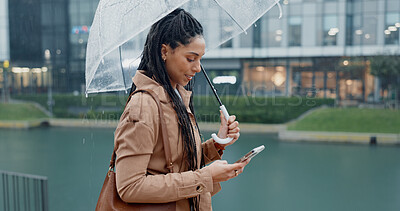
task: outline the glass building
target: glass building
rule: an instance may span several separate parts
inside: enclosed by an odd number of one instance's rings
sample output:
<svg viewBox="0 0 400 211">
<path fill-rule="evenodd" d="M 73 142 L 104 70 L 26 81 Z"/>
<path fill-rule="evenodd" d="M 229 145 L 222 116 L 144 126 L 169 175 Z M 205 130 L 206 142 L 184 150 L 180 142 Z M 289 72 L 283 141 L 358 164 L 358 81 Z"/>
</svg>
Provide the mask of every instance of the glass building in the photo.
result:
<svg viewBox="0 0 400 211">
<path fill-rule="evenodd" d="M 388 52 L 400 55 L 399 33 L 400 27 L 400 0 L 282 0 L 283 17 L 278 20 L 279 12 L 277 6 L 272 9 L 243 34 L 206 53 L 202 62 L 220 93 L 262 96 L 304 96 L 308 95 L 360 102 L 373 101 L 387 94 L 379 91 L 379 80 L 369 74 L 370 70 L 369 57 Z M 9 15 L 10 58 L 13 71 L 11 78 L 13 93 L 40 92 L 45 91 L 51 79 L 55 91 L 62 92 L 83 91 L 85 82 L 84 78 L 86 46 L 89 30 L 99 0 L 41 0 L 40 3 L 23 0 L 8 1 Z M 203 77 L 199 75 L 196 79 L 197 94 L 207 94 L 211 93 Z M 43 54 L 48 49 L 52 57 L 46 59 Z M 2 30 L 2 13 L 0 17 L 0 34 Z"/>
<path fill-rule="evenodd" d="M 75 91 L 80 92 L 84 89 L 84 78 L 86 46 L 91 23 L 99 0 L 87 0 L 83 1 L 75 0 L 43 0 L 37 1 L 15 0 L 10 1 L 4 0 L 0 0 L 8 3 L 8 21 L 9 25 L 8 32 L 10 38 L 9 43 L 10 52 L 8 53 L 10 61 L 10 67 L 12 74 L 9 74 L 10 89 L 12 94 L 19 93 L 39 93 L 46 92 L 51 83 L 55 92 L 71 92 Z M 0 27 L 0 33 L 4 27 Z M 48 52 L 47 57 L 44 52 Z"/>
<path fill-rule="evenodd" d="M 7 11 L 8 5 L 8 1 L 4 0 L 0 0 L 0 89 L 2 94 L 3 94 L 4 86 L 4 81 L 5 77 L 7 77 L 4 70 L 4 62 L 8 61 L 10 59 L 9 56 L 9 45 L 8 20 L 8 9 Z"/>
<path fill-rule="evenodd" d="M 307 95 L 359 102 L 374 101 L 387 94 L 379 91 L 379 80 L 370 74 L 370 56 L 386 53 L 400 55 L 399 35 L 400 23 L 400 1 L 396 0 L 282 0 L 284 18 L 278 19 L 278 8 L 273 8 L 254 25 L 247 33 L 235 38 L 220 48 L 207 53 L 203 63 L 205 67 L 215 75 L 225 75 L 230 73 L 237 78 L 235 85 L 227 82 L 222 90 L 230 94 L 239 93 L 248 95 L 279 96 Z"/>
</svg>

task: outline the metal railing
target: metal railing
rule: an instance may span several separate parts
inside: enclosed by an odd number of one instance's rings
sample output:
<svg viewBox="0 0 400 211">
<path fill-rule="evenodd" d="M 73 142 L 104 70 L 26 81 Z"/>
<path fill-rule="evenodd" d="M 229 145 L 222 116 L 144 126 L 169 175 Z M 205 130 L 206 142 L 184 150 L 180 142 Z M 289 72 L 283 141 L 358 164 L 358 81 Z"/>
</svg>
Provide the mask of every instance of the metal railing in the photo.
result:
<svg viewBox="0 0 400 211">
<path fill-rule="evenodd" d="M 9 211 L 48 211 L 48 186 L 47 188 L 48 181 L 47 177 L 12 172 L 0 171 L 1 180 L 0 187 L 0 210 Z"/>
</svg>

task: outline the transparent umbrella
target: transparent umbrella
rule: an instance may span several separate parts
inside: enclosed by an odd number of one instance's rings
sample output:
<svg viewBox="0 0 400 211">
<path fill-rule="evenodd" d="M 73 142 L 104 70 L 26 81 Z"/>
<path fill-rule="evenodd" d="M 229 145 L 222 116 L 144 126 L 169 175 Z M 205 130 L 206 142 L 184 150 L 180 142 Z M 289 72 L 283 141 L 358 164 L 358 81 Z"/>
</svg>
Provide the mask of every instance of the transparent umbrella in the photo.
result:
<svg viewBox="0 0 400 211">
<path fill-rule="evenodd" d="M 140 60 L 140 56 L 144 43 L 146 35 L 151 25 L 178 7 L 182 7 L 193 15 L 203 26 L 207 50 L 212 49 L 243 32 L 274 6 L 278 5 L 280 10 L 279 0 L 143 0 L 100 0 L 90 31 L 86 55 L 86 94 L 93 93 L 116 91 L 127 91 L 131 86 L 133 76 Z"/>
</svg>

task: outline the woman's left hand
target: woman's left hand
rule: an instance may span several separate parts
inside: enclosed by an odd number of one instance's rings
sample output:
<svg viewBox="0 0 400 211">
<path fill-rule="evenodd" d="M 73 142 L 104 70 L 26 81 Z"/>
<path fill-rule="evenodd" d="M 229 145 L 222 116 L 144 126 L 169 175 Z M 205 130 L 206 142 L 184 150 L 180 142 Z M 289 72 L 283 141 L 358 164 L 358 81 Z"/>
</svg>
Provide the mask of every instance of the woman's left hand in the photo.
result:
<svg viewBox="0 0 400 211">
<path fill-rule="evenodd" d="M 220 128 L 218 133 L 218 137 L 221 138 L 223 138 L 230 137 L 234 139 L 230 142 L 226 144 L 219 144 L 223 147 L 229 146 L 230 145 L 234 143 L 239 138 L 240 134 L 239 122 L 234 120 L 236 119 L 236 116 L 232 115 L 231 115 L 228 120 L 227 122 L 226 120 L 222 112 L 223 111 L 220 111 L 220 115 L 221 123 Z"/>
</svg>

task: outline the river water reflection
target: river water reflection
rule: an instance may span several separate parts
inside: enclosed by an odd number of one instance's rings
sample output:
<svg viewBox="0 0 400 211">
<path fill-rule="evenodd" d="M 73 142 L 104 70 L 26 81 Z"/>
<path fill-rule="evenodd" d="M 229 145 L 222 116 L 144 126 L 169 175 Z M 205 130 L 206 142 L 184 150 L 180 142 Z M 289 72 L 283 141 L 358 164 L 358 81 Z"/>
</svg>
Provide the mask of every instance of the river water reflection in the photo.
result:
<svg viewBox="0 0 400 211">
<path fill-rule="evenodd" d="M 400 147 L 393 147 L 358 145 L 279 142 L 276 136 L 264 134 L 253 134 L 242 132 L 240 140 L 226 151 L 224 158 L 229 162 L 233 162 L 254 147 L 264 144 L 266 148 L 263 152 L 253 159 L 243 174 L 232 180 L 222 184 L 223 188 L 213 199 L 213 208 L 218 211 L 229 210 L 314 211 L 338 211 L 351 211 L 355 210 L 372 211 L 383 210 L 388 211 L 400 210 Z M 59 211 L 81 211 L 94 210 L 99 192 L 105 176 L 113 147 L 113 129 L 67 128 L 39 128 L 28 130 L 0 130 L 0 170 L 48 176 L 50 210 Z M 204 137 L 209 137 L 210 133 L 204 132 Z"/>
</svg>

